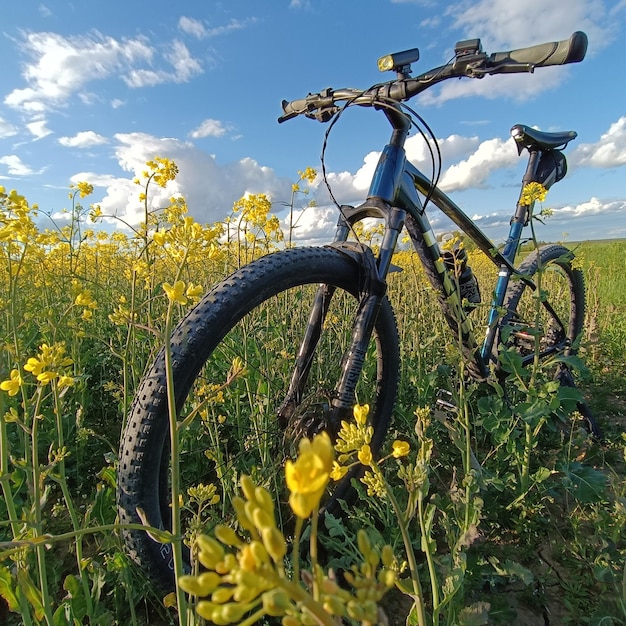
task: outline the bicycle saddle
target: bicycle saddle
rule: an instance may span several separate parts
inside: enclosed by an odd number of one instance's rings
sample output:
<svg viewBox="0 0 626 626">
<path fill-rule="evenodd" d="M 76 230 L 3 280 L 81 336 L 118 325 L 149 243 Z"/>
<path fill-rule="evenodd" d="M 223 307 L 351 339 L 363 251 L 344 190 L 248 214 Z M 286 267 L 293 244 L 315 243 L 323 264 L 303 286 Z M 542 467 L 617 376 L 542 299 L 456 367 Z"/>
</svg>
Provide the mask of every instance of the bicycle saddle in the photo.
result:
<svg viewBox="0 0 626 626">
<path fill-rule="evenodd" d="M 524 125 L 516 124 L 511 129 L 511 134 L 515 141 L 520 155 L 524 148 L 529 149 L 550 150 L 566 146 L 569 142 L 577 137 L 577 133 L 574 131 L 549 132 L 540 131 Z"/>
</svg>

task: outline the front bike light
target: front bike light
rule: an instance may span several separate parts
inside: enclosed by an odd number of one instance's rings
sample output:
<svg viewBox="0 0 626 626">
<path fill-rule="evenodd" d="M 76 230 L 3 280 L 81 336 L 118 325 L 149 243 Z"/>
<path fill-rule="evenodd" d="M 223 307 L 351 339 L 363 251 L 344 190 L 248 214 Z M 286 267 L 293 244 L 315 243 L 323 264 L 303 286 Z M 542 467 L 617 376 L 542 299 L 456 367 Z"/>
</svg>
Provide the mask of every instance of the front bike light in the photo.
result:
<svg viewBox="0 0 626 626">
<path fill-rule="evenodd" d="M 378 69 L 382 72 L 395 70 L 396 72 L 402 71 L 415 61 L 419 60 L 419 49 L 416 48 L 387 55 L 378 59 Z"/>
</svg>

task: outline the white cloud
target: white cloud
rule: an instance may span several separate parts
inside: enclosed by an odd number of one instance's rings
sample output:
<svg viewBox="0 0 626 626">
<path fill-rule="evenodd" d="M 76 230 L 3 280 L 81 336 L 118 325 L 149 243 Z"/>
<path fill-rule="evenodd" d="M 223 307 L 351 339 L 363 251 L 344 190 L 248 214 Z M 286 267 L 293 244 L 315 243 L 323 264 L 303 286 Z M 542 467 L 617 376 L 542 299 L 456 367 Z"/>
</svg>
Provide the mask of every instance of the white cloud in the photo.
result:
<svg viewBox="0 0 626 626">
<path fill-rule="evenodd" d="M 518 155 L 512 139 L 503 140 L 499 138 L 495 138 L 484 141 L 480 144 L 475 152 L 466 159 L 449 167 L 442 176 L 439 186 L 446 192 L 456 191 L 464 189 L 479 187 L 485 184 L 489 176 L 496 170 L 514 165 L 518 159 Z"/>
<path fill-rule="evenodd" d="M 8 155 L 6 156 L 0 157 L 0 164 L 6 165 L 8 169 L 8 173 L 11 175 L 20 176 L 27 176 L 33 174 L 39 173 L 34 170 L 22 162 L 20 158 L 16 155 Z"/>
<path fill-rule="evenodd" d="M 46 127 L 46 120 L 38 120 L 26 124 L 27 128 L 36 139 L 40 139 L 45 137 L 52 133 L 52 131 Z"/>
<path fill-rule="evenodd" d="M 230 130 L 230 126 L 225 126 L 221 121 L 209 118 L 203 121 L 197 128 L 190 132 L 189 136 L 195 139 L 211 136 L 214 137 L 220 137 L 226 134 Z"/>
<path fill-rule="evenodd" d="M 193 58 L 186 46 L 181 41 L 174 41 L 163 55 L 165 59 L 172 67 L 172 69 L 160 69 L 156 70 L 139 68 L 130 70 L 126 75 L 121 77 L 128 86 L 133 88 L 150 87 L 165 83 L 182 83 L 187 82 L 203 71 L 201 62 Z"/>
<path fill-rule="evenodd" d="M 462 0 L 449 6 L 445 11 L 445 16 L 453 21 L 453 27 L 461 31 L 463 37 L 480 37 L 485 51 L 490 53 L 567 39 L 578 29 L 587 33 L 594 44 L 592 50 L 596 51 L 610 43 L 617 34 L 617 22 L 610 20 L 603 0 L 572 0 L 548 3 L 543 0 L 527 0 L 522 3 L 509 0 Z M 438 104 L 456 98 L 475 96 L 490 98 L 512 98 L 519 101 L 524 101 L 542 92 L 554 89 L 570 75 L 571 68 L 540 68 L 533 74 L 500 75 L 479 80 L 473 79 L 446 82 L 422 96 L 422 103 Z"/>
<path fill-rule="evenodd" d="M 243 29 L 257 22 L 257 18 L 251 17 L 244 20 L 231 19 L 229 23 L 225 25 L 208 28 L 200 21 L 194 18 L 183 16 L 179 19 L 178 26 L 179 30 L 198 39 L 211 38 L 227 34 L 231 32 Z"/>
<path fill-rule="evenodd" d="M 117 109 L 125 105 L 125 101 L 117 98 L 116 98 L 111 101 L 111 106 L 113 109 Z"/>
<path fill-rule="evenodd" d="M 202 23 L 198 20 L 184 16 L 180 16 L 178 24 L 178 27 L 180 31 L 195 37 L 201 39 L 207 36 L 206 29 Z"/>
<path fill-rule="evenodd" d="M 0 138 L 3 138 L 13 136 L 17 134 L 17 130 L 15 126 L 5 120 L 0 116 Z"/>
<path fill-rule="evenodd" d="M 566 219 L 579 218 L 598 215 L 603 215 L 619 213 L 626 213 L 626 200 L 602 200 L 596 197 L 589 198 L 589 200 L 573 206 L 569 205 L 553 209 L 555 218 L 560 219 Z"/>
<path fill-rule="evenodd" d="M 58 138 L 58 143 L 66 147 L 74 147 L 83 148 L 95 145 L 100 145 L 108 142 L 107 138 L 92 131 L 82 131 L 71 137 L 66 136 Z"/>
<path fill-rule="evenodd" d="M 454 25 L 462 30 L 467 36 L 476 37 L 479 33 L 486 48 L 490 52 L 512 48 L 529 46 L 550 41 L 566 39 L 575 31 L 582 30 L 588 33 L 600 45 L 608 43 L 606 39 L 610 32 L 603 0 L 569 0 L 565 2 L 545 2 L 545 0 L 526 0 L 522 3 L 508 0 L 463 0 L 447 8 L 446 14 L 454 19 Z"/>
<path fill-rule="evenodd" d="M 129 176 L 121 178 L 100 177 L 86 173 L 77 174 L 73 179 L 88 180 L 97 187 L 105 187 L 105 194 L 100 203 L 105 214 L 115 214 L 132 224 L 136 224 L 143 219 L 143 206 L 137 199 L 140 188 L 131 181 L 136 177 L 141 178 L 147 162 L 156 155 L 174 160 L 179 168 L 179 176 L 164 189 L 155 185 L 151 189 L 151 200 L 153 208 L 167 206 L 170 196 L 179 193 L 186 197 L 191 215 L 201 222 L 212 222 L 223 219 L 231 210 L 234 202 L 247 193 L 265 193 L 278 201 L 289 199 L 291 192 L 291 182 L 285 179 L 279 179 L 271 168 L 262 166 L 252 159 L 246 158 L 236 162 L 221 164 L 214 157 L 186 142 L 171 138 L 159 138 L 143 133 L 115 134 L 116 146 L 114 152 L 119 165 Z"/>
<path fill-rule="evenodd" d="M 332 240 L 338 217 L 338 210 L 335 206 L 329 207 L 321 207 L 314 206 L 306 208 L 294 210 L 293 215 L 293 238 L 299 242 L 311 245 L 313 244 L 326 243 Z M 283 219 L 282 226 L 286 233 L 290 227 L 289 216 Z"/>
<path fill-rule="evenodd" d="M 607 132 L 603 134 L 598 142 L 590 144 L 581 144 L 569 155 L 568 160 L 572 165 L 605 168 L 610 168 L 620 166 L 626 164 L 626 116 L 619 118 L 616 122 L 612 124 Z"/>
<path fill-rule="evenodd" d="M 141 62 L 150 62 L 154 54 L 154 50 L 143 37 L 118 41 L 110 37 L 106 37 L 96 31 L 88 35 L 67 38 L 54 33 L 25 33 L 22 49 L 32 61 L 24 67 L 23 75 L 29 87 L 14 89 L 5 99 L 5 103 L 12 107 L 32 112 L 42 112 L 49 106 L 62 106 L 89 82 L 116 74 L 123 70 L 129 65 Z"/>
<path fill-rule="evenodd" d="M 118 40 L 95 31 L 87 35 L 67 37 L 54 33 L 25 33 L 22 49 L 30 59 L 23 72 L 27 87 L 12 90 L 3 101 L 9 106 L 29 112 L 41 113 L 51 106 L 63 106 L 77 94 L 86 103 L 93 101 L 93 96 L 83 91 L 89 82 L 119 75 L 129 87 L 151 86 L 167 82 L 181 83 L 187 82 L 203 71 L 201 62 L 194 58 L 182 42 L 174 41 L 160 46 L 161 57 L 146 37 L 124 38 Z"/>
</svg>

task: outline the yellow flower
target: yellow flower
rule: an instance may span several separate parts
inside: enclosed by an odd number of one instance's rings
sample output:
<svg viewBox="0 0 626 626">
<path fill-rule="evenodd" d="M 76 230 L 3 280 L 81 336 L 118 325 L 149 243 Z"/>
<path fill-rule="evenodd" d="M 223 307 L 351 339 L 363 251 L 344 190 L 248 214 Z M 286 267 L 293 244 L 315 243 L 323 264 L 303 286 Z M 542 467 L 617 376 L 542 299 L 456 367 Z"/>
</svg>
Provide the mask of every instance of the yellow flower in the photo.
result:
<svg viewBox="0 0 626 626">
<path fill-rule="evenodd" d="M 0 382 L 0 388 L 4 391 L 8 392 L 9 396 L 15 396 L 18 392 L 21 385 L 23 381 L 19 372 L 17 369 L 13 369 L 10 374 L 10 379 Z"/>
<path fill-rule="evenodd" d="M 334 461 L 332 470 L 330 474 L 330 478 L 335 481 L 341 480 L 346 474 L 349 468 L 341 465 L 335 461 Z"/>
<path fill-rule="evenodd" d="M 186 290 L 185 295 L 189 298 L 193 300 L 197 300 L 201 296 L 203 295 L 204 290 L 201 285 L 195 285 L 190 282 Z"/>
<path fill-rule="evenodd" d="M 327 433 L 323 432 L 310 441 L 306 439 L 301 440 L 299 448 L 299 454 L 295 462 L 288 460 L 285 466 L 285 472 L 287 485 L 291 493 L 289 500 L 290 505 L 295 514 L 302 519 L 306 519 L 318 505 L 330 478 L 330 474 L 333 468 L 333 446 Z"/>
<path fill-rule="evenodd" d="M 408 455 L 410 450 L 410 446 L 408 442 L 400 440 L 395 440 L 392 445 L 392 456 L 396 458 L 400 458 Z"/>
<path fill-rule="evenodd" d="M 163 246 L 165 243 L 167 238 L 167 234 L 165 230 L 159 230 L 153 234 L 153 241 L 158 245 Z"/>
<path fill-rule="evenodd" d="M 44 386 L 53 380 L 58 376 L 57 372 L 48 370 L 42 372 L 37 376 L 37 380 L 43 384 Z"/>
<path fill-rule="evenodd" d="M 80 197 L 83 198 L 93 193 L 93 185 L 86 182 L 78 182 L 75 187 L 78 189 Z"/>
<path fill-rule="evenodd" d="M 366 423 L 369 410 L 369 404 L 363 405 L 355 405 L 353 409 L 353 413 L 355 420 L 358 424 L 363 425 Z"/>
<path fill-rule="evenodd" d="M 162 287 L 165 292 L 170 301 L 176 302 L 182 305 L 186 305 L 188 301 L 187 297 L 185 295 L 185 285 L 184 281 L 178 280 L 173 286 L 168 283 L 163 283 Z"/>
<path fill-rule="evenodd" d="M 545 198 L 547 194 L 547 189 L 541 184 L 537 182 L 531 182 L 524 186 L 520 199 L 520 204 L 523 205 L 528 206 L 537 201 L 542 202 Z"/>
<path fill-rule="evenodd" d="M 57 385 L 59 389 L 66 387 L 72 386 L 74 383 L 74 378 L 70 376 L 64 375 L 60 375 L 59 378 Z"/>
<path fill-rule="evenodd" d="M 364 444 L 359 451 L 357 456 L 361 464 L 367 466 L 371 465 L 372 461 L 372 454 L 370 446 L 368 444 Z"/>
<path fill-rule="evenodd" d="M 26 364 L 24 366 L 24 370 L 31 372 L 35 376 L 39 376 L 42 372 L 46 364 L 43 360 L 40 360 L 33 357 L 29 357 Z"/>
<path fill-rule="evenodd" d="M 299 175 L 302 180 L 306 180 L 310 183 L 314 182 L 315 179 L 317 175 L 317 171 L 313 168 L 312 167 L 308 167 L 303 171 L 305 172 L 299 171 L 298 172 Z"/>
</svg>

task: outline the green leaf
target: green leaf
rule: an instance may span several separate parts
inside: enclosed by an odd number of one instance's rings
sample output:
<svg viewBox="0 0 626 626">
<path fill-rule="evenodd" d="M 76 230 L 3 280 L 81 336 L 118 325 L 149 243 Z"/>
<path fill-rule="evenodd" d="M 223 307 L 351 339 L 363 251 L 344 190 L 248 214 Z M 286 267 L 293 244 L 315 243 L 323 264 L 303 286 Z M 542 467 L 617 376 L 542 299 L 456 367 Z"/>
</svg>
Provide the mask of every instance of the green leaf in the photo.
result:
<svg viewBox="0 0 626 626">
<path fill-rule="evenodd" d="M 553 474 L 552 470 L 542 467 L 531 475 L 534 482 L 539 483 L 543 482 Z"/>
<path fill-rule="evenodd" d="M 603 499 L 607 482 L 607 476 L 602 472 L 591 467 L 585 466 L 578 462 L 573 462 L 569 467 L 563 468 L 565 486 L 575 499 L 582 503 L 589 503 L 598 502 Z"/>
<path fill-rule="evenodd" d="M 19 587 L 33 608 L 37 620 L 42 621 L 44 618 L 45 613 L 41 598 L 41 592 L 35 585 L 29 575 L 28 572 L 22 569 L 18 569 L 17 574 L 17 578 Z"/>
<path fill-rule="evenodd" d="M 17 597 L 14 592 L 12 586 L 12 576 L 8 568 L 0 565 L 0 596 L 6 600 L 10 611 L 19 612 L 19 603 Z"/>
</svg>

